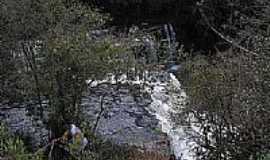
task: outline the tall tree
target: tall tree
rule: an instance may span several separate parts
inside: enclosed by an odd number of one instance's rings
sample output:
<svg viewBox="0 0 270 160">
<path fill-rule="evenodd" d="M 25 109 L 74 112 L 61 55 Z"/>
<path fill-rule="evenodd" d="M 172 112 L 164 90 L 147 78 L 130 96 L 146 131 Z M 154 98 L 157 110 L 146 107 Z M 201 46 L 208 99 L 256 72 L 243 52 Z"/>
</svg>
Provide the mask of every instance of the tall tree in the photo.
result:
<svg viewBox="0 0 270 160">
<path fill-rule="evenodd" d="M 106 76 L 106 73 L 115 71 L 115 68 L 122 69 L 121 65 L 126 65 L 125 58 L 129 57 L 129 52 L 125 45 L 125 41 L 108 34 L 97 37 L 93 35 L 93 31 L 102 30 L 104 22 L 109 19 L 107 15 L 102 15 L 96 10 L 82 4 L 78 1 L 74 0 L 38 0 L 40 1 L 28 0 L 23 1 L 17 0 L 3 0 L 0 4 L 0 19 L 1 27 L 0 34 L 2 66 L 4 66 L 3 73 L 1 73 L 2 86 L 6 84 L 15 84 L 16 92 L 23 93 L 23 100 L 30 100 L 36 99 L 40 107 L 35 110 L 42 111 L 43 107 L 43 100 L 47 100 L 50 111 L 50 120 L 49 124 L 56 136 L 62 135 L 64 124 L 79 122 L 80 101 L 84 91 L 87 87 L 86 80 L 90 79 L 94 80 Z M 8 80 L 13 76 L 17 78 L 14 80 Z M 4 99 L 10 99 L 13 97 L 0 97 Z M 1 87 L 1 94 L 5 92 Z M 23 87 L 18 89 L 16 85 Z M 8 79 L 2 78 L 6 75 Z M 5 61 L 6 58 L 11 61 Z M 14 66 L 9 64 L 17 64 Z"/>
</svg>

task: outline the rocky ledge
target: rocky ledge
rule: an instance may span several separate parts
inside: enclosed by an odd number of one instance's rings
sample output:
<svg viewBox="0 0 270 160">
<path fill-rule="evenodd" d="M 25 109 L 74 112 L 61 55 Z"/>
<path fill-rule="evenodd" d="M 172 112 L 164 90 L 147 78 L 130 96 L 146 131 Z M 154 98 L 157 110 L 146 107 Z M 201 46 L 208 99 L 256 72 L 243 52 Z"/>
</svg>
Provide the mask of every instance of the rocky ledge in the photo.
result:
<svg viewBox="0 0 270 160">
<path fill-rule="evenodd" d="M 141 92 L 138 86 L 134 85 L 115 85 L 106 83 L 90 88 L 91 92 L 82 99 L 82 106 L 83 118 L 87 120 L 91 126 L 90 127 L 96 126 L 96 134 L 107 140 L 109 140 L 117 144 L 133 146 L 139 149 L 144 150 L 157 152 L 164 155 L 170 154 L 169 139 L 166 134 L 161 132 L 159 123 L 155 116 L 150 114 L 147 109 L 151 103 L 151 95 Z M 0 105 L 0 121 L 6 123 L 11 132 L 15 134 L 18 134 L 26 138 L 27 142 L 35 148 L 42 146 L 48 142 L 49 132 L 43 122 L 35 118 L 28 112 L 27 107 L 20 105 L 14 105 L 10 106 L 4 105 Z"/>
<path fill-rule="evenodd" d="M 134 85 L 114 85 L 106 83 L 96 86 L 98 87 L 91 88 L 91 95 L 84 98 L 82 103 L 84 116 L 88 118 L 88 121 L 93 121 L 98 124 L 96 126 L 96 133 L 107 139 L 108 139 L 118 144 L 127 144 L 141 149 L 145 149 L 148 151 L 156 151 L 166 155 L 170 153 L 169 141 L 167 135 L 161 132 L 160 129 L 159 122 L 154 115 L 150 114 L 147 110 L 152 101 L 150 95 L 145 93 L 141 92 L 138 86 Z M 100 116 L 99 122 L 96 122 L 97 117 Z"/>
</svg>

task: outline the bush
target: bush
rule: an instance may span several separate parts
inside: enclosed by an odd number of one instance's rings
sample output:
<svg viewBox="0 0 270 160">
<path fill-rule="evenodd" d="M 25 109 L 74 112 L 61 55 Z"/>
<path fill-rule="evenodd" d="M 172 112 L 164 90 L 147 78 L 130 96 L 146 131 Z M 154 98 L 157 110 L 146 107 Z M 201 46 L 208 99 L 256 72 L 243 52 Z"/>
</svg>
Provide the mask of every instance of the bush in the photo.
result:
<svg viewBox="0 0 270 160">
<path fill-rule="evenodd" d="M 2 124 L 0 124 L 0 157 L 3 157 L 9 160 L 40 160 L 42 159 L 40 155 L 36 155 L 28 152 L 22 140 L 18 137 L 11 136 L 6 127 Z"/>
<path fill-rule="evenodd" d="M 198 143 L 197 152 L 199 159 L 226 159 L 230 160 L 251 159 L 249 158 L 257 159 L 260 155 L 264 155 L 269 152 L 270 133 L 269 127 L 270 121 L 268 112 L 270 112 L 269 103 L 265 96 L 270 91 L 263 85 L 268 82 L 262 77 L 266 77 L 268 73 L 263 73 L 257 74 L 259 67 L 254 65 L 254 61 L 247 60 L 246 56 L 236 56 L 232 53 L 227 52 L 217 56 L 209 58 L 203 57 L 193 59 L 185 63 L 185 70 L 181 77 L 186 87 L 187 94 L 191 97 L 189 100 L 190 104 L 184 112 L 195 117 L 195 123 L 200 126 L 201 131 L 194 140 Z M 184 77 L 185 74 L 189 76 Z"/>
<path fill-rule="evenodd" d="M 269 1 L 264 0 L 241 1 L 214 1 L 207 0 L 200 3 L 200 8 L 208 16 L 205 22 L 208 28 L 220 36 L 231 47 L 223 53 L 217 50 L 216 54 L 208 57 L 198 56 L 191 58 L 184 62 L 183 72 L 178 75 L 182 81 L 190 98 L 189 100 L 190 104 L 186 109 L 186 113 L 195 117 L 194 121 L 200 126 L 200 133 L 192 139 L 198 143 L 196 149 L 199 159 L 218 160 L 266 159 L 269 152 L 270 132 L 269 128 L 270 120 L 269 116 L 270 110 L 270 104 L 269 97 L 270 89 L 269 80 L 270 74 L 269 55 L 269 24 L 266 28 L 266 22 L 269 18 L 270 5 Z"/>
</svg>

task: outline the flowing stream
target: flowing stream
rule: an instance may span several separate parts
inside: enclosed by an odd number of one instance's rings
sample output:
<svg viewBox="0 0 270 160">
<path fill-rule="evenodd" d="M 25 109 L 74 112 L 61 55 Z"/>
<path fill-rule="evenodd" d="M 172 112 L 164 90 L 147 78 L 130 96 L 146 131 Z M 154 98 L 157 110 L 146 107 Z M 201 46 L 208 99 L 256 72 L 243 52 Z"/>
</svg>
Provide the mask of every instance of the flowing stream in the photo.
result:
<svg viewBox="0 0 270 160">
<path fill-rule="evenodd" d="M 152 102 L 150 108 L 150 112 L 155 115 L 160 122 L 161 128 L 163 132 L 167 133 L 171 140 L 171 147 L 174 154 L 178 159 L 183 160 L 194 160 L 193 155 L 195 155 L 191 151 L 195 144 L 189 141 L 189 137 L 186 131 L 191 129 L 190 127 L 181 125 L 176 126 L 172 119 L 172 115 L 180 112 L 185 107 L 187 99 L 187 95 L 183 89 L 181 89 L 181 85 L 175 76 L 171 73 L 164 73 L 168 75 L 168 80 L 164 82 L 158 80 L 154 83 L 151 83 L 152 88 L 151 93 Z"/>
<path fill-rule="evenodd" d="M 184 107 L 186 107 L 187 97 L 186 93 L 181 87 L 180 83 L 173 73 L 163 72 L 155 73 L 146 71 L 144 74 L 145 79 L 142 80 L 137 77 L 136 80 L 127 80 L 127 76 L 125 75 L 120 76 L 118 82 L 124 83 L 144 85 L 144 90 L 150 94 L 152 99 L 152 102 L 148 110 L 151 114 L 155 115 L 159 122 L 162 131 L 168 135 L 170 139 L 170 143 L 173 154 L 180 160 L 194 160 L 192 149 L 196 143 L 190 141 L 190 137 L 188 133 L 192 133 L 194 130 L 198 131 L 195 126 L 181 125 L 174 125 L 176 124 L 173 120 L 173 114 L 179 114 Z M 112 75 L 105 79 L 101 81 L 95 81 L 92 85 L 96 85 L 100 83 L 107 82 L 114 84 L 116 83 L 115 76 Z"/>
<path fill-rule="evenodd" d="M 167 43 L 168 47 L 168 58 L 169 62 L 173 62 L 176 55 L 175 56 L 176 52 L 176 48 L 177 46 L 176 39 L 176 34 L 174 30 L 173 25 L 169 23 L 170 24 L 165 24 L 164 27 L 164 31 L 166 35 L 166 39 L 168 44 Z"/>
<path fill-rule="evenodd" d="M 158 74 L 163 74 L 167 77 L 165 81 L 161 81 L 161 79 L 156 77 L 156 82 L 151 84 L 152 88 L 151 93 L 152 102 L 150 108 L 150 112 L 155 115 L 160 122 L 161 128 L 163 132 L 167 133 L 171 140 L 171 147 L 175 156 L 181 160 L 194 160 L 193 156 L 192 149 L 196 143 L 190 141 L 188 133 L 192 133 L 193 130 L 199 130 L 194 126 L 185 126 L 184 124 L 176 126 L 174 121 L 172 120 L 174 114 L 179 114 L 180 111 L 186 107 L 187 97 L 186 93 L 181 87 L 180 83 L 173 73 L 164 72 Z M 166 34 L 166 38 L 168 42 L 168 59 L 172 66 L 177 67 L 174 62 L 177 43 L 176 42 L 176 34 L 172 24 L 164 24 L 164 30 Z M 175 120 L 180 122 L 180 119 Z"/>
<path fill-rule="evenodd" d="M 101 81 L 94 81 L 91 85 L 96 85 L 103 82 L 118 83 L 116 82 L 135 84 L 139 84 L 144 86 L 144 90 L 150 94 L 152 99 L 152 102 L 149 109 L 150 113 L 154 114 L 159 121 L 160 122 L 160 126 L 163 132 L 167 133 L 171 140 L 171 147 L 175 156 L 181 160 L 194 160 L 193 155 L 195 155 L 191 151 L 195 144 L 189 141 L 190 138 L 187 133 L 188 130 L 189 134 L 192 127 L 194 130 L 193 126 L 178 125 L 176 126 L 173 120 L 173 114 L 178 114 L 186 106 L 187 96 L 185 92 L 181 87 L 180 83 L 174 74 L 163 71 L 159 72 L 160 73 L 144 71 L 144 78 L 143 80 L 138 77 L 135 78 L 135 80 L 128 80 L 127 75 L 123 74 L 122 76 L 118 77 L 117 81 L 115 81 L 116 76 L 112 75 Z M 178 67 L 174 62 L 177 43 L 176 42 L 176 35 L 172 24 L 165 24 L 164 28 L 168 45 L 168 61 L 171 66 L 168 71 L 171 70 L 175 70 L 172 67 Z"/>
</svg>

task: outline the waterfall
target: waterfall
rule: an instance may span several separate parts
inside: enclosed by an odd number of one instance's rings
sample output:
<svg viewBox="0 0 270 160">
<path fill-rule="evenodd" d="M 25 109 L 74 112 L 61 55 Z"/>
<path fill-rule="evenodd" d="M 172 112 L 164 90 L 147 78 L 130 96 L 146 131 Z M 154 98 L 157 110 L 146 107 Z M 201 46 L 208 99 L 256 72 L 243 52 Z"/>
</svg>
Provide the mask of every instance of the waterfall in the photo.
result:
<svg viewBox="0 0 270 160">
<path fill-rule="evenodd" d="M 150 112 L 156 115 L 157 118 L 160 122 L 161 128 L 163 132 L 167 133 L 171 140 L 171 147 L 175 156 L 181 160 L 193 160 L 194 153 L 191 152 L 192 147 L 194 147 L 194 143 L 189 141 L 189 137 L 186 131 L 191 129 L 187 126 L 175 126 L 172 120 L 172 114 L 176 113 L 181 111 L 181 108 L 185 108 L 187 96 L 183 89 L 181 89 L 181 84 L 173 74 L 169 72 L 169 80 L 165 82 L 157 82 L 151 87 L 153 87 L 151 95 L 152 101 L 150 108 Z"/>
<path fill-rule="evenodd" d="M 169 29 L 171 37 L 170 38 L 171 42 L 170 53 L 171 58 L 170 56 L 171 59 L 170 59 L 173 63 L 175 62 L 176 52 L 177 43 L 176 42 L 176 34 L 175 32 L 172 24 L 169 24 Z"/>
<path fill-rule="evenodd" d="M 172 24 L 169 24 L 169 30 L 171 34 L 171 38 L 170 38 L 173 44 L 177 43 L 176 42 L 176 34 L 173 28 Z"/>
<path fill-rule="evenodd" d="M 169 52 L 168 58 L 169 62 L 174 63 L 176 55 L 175 56 L 176 52 L 177 43 L 176 40 L 176 34 L 174 30 L 173 25 L 169 23 L 170 24 L 165 24 L 164 27 L 165 34 L 168 47 L 168 54 Z"/>
<path fill-rule="evenodd" d="M 166 37 L 168 44 L 169 49 L 171 46 L 170 41 L 171 43 L 171 37 L 170 39 L 171 36 L 170 35 L 169 28 L 167 24 L 165 24 L 164 27 L 165 35 L 166 33 Z"/>
<path fill-rule="evenodd" d="M 181 87 L 180 83 L 174 74 L 163 71 L 161 72 L 151 72 L 145 71 L 143 80 L 138 77 L 135 78 L 135 80 L 128 80 L 126 75 L 123 74 L 117 81 L 122 83 L 137 84 L 144 86 L 144 90 L 150 94 L 152 99 L 152 102 L 148 109 L 151 114 L 155 115 L 159 122 L 162 131 L 168 135 L 170 139 L 171 148 L 175 156 L 180 160 L 194 160 L 194 154 L 192 150 L 195 144 L 194 142 L 190 141 L 190 137 L 188 133 L 192 133 L 194 131 L 198 132 L 198 130 L 195 126 L 179 125 L 176 126 L 174 121 L 172 119 L 174 114 L 180 113 L 182 109 L 186 107 L 187 97 L 186 93 Z M 105 79 L 91 84 L 93 87 L 100 83 L 104 82 L 116 83 L 114 75 L 110 75 Z"/>
</svg>

